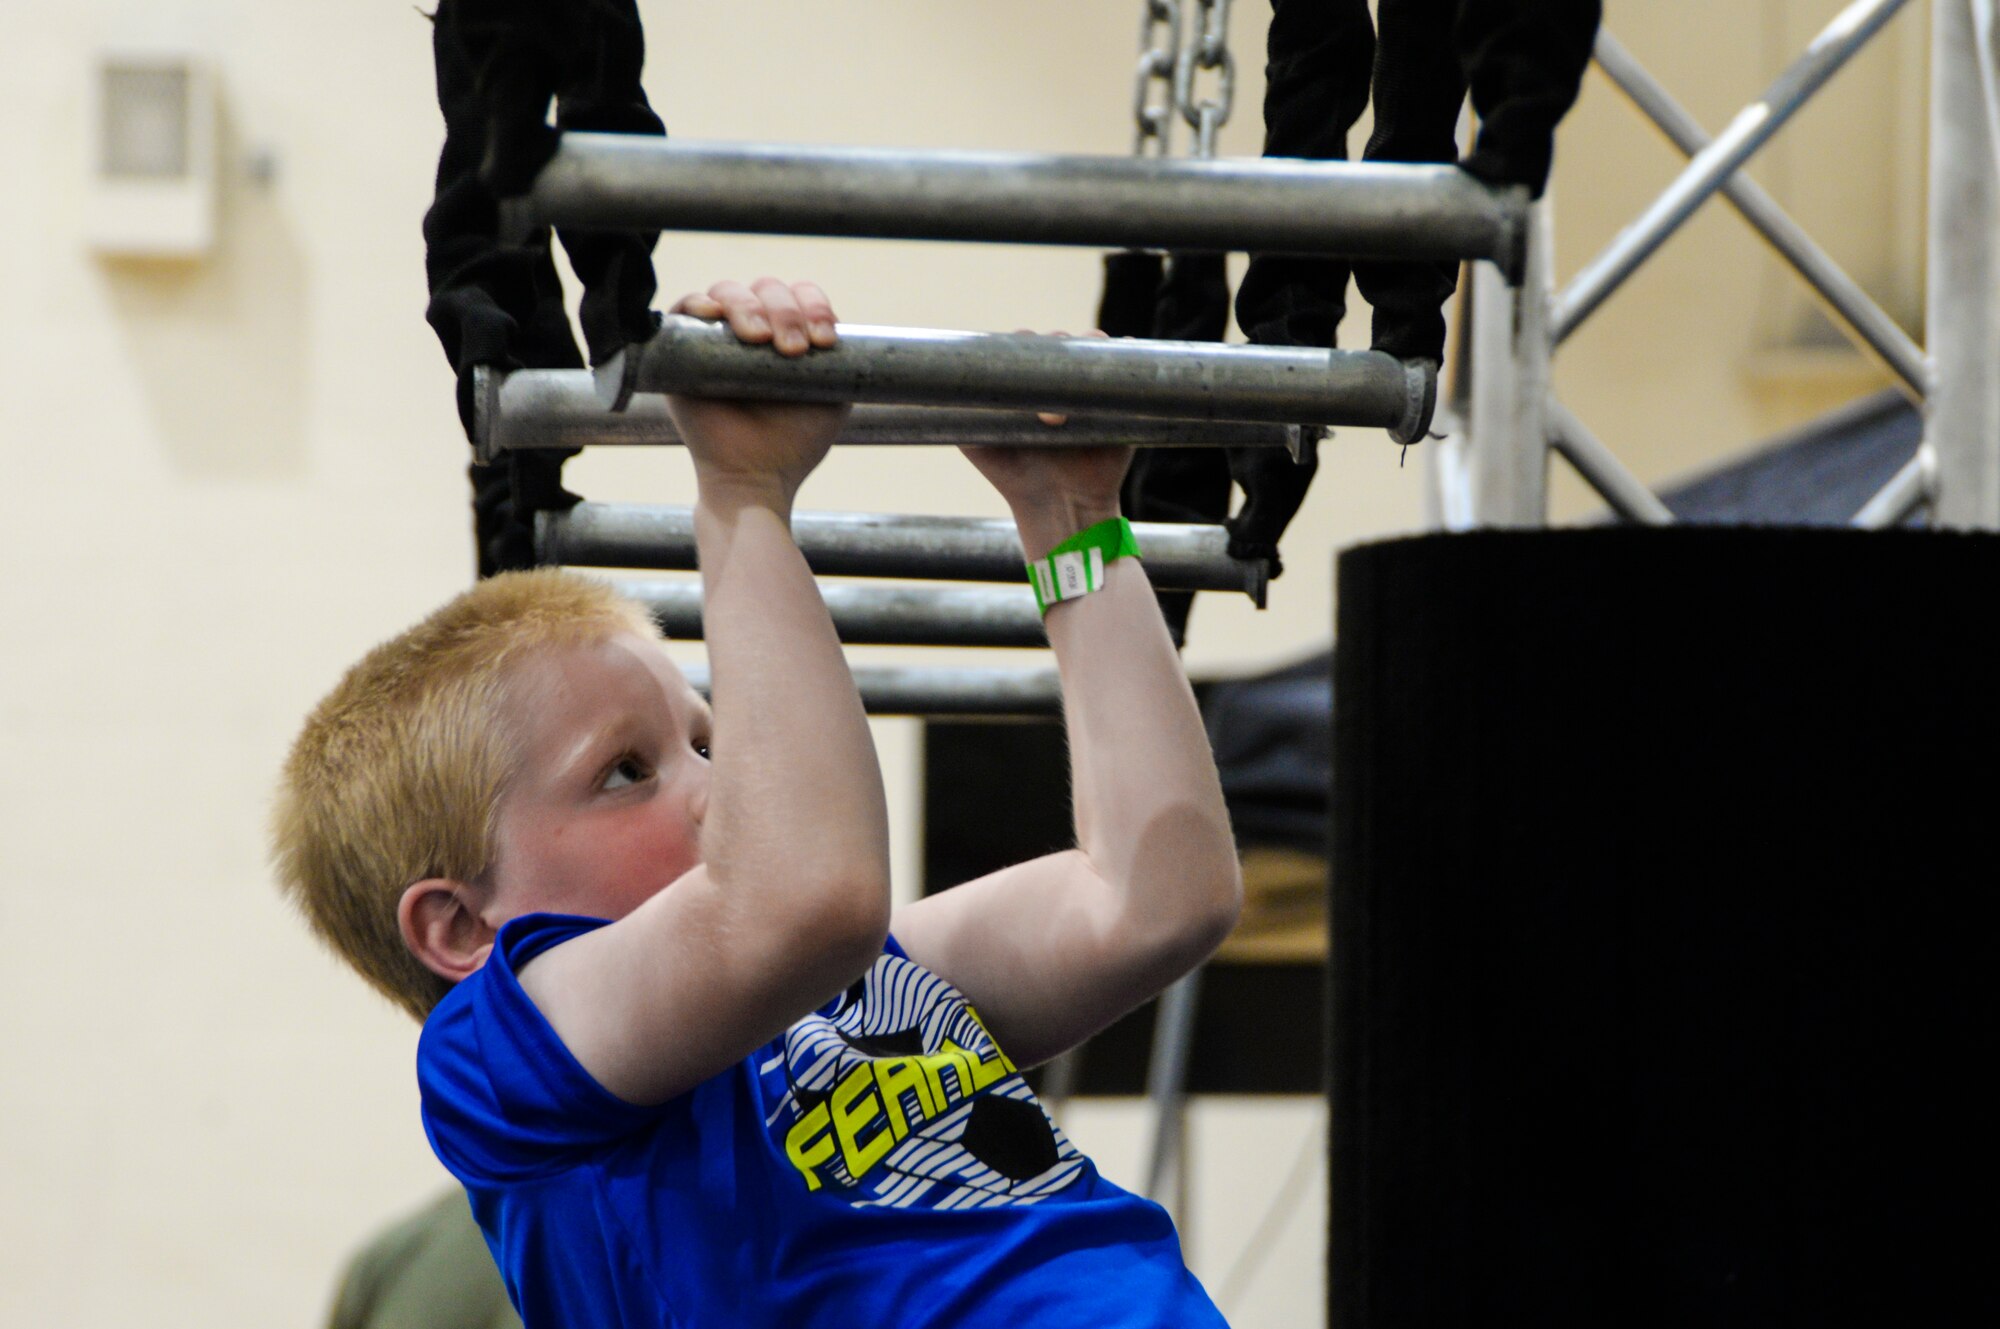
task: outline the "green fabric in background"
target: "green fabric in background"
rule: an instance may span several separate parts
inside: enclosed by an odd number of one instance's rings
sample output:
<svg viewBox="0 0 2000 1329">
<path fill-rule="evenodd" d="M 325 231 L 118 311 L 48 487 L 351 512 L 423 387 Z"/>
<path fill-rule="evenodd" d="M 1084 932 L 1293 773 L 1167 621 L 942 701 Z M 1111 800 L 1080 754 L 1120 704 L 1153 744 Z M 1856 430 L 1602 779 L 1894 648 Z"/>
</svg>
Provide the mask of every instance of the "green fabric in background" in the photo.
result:
<svg viewBox="0 0 2000 1329">
<path fill-rule="evenodd" d="M 422 1210 L 375 1235 L 350 1261 L 339 1284 L 328 1323 L 330 1329 L 522 1329 L 462 1190 L 455 1187 Z"/>
</svg>

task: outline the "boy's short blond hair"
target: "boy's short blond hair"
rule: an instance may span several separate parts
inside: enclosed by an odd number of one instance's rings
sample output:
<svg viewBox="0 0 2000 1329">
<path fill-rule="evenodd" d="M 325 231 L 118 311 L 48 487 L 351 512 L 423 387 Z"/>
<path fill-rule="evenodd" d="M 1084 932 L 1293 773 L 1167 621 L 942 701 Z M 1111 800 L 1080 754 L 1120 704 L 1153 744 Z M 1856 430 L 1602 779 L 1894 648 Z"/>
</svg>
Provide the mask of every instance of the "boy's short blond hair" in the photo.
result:
<svg viewBox="0 0 2000 1329">
<path fill-rule="evenodd" d="M 659 636 L 646 611 L 601 582 L 555 569 L 497 575 L 477 584 L 407 631 L 370 651 L 311 713 L 285 764 L 272 821 L 273 857 L 282 888 L 298 904 L 317 934 L 380 991 L 421 1021 L 452 985 L 419 962 L 403 942 L 397 916 L 400 897 L 409 885 L 430 877 L 476 882 L 493 862 L 497 810 L 514 766 L 515 738 L 507 711 L 508 678 L 524 656 L 546 647 L 590 643 L 624 631 Z"/>
</svg>

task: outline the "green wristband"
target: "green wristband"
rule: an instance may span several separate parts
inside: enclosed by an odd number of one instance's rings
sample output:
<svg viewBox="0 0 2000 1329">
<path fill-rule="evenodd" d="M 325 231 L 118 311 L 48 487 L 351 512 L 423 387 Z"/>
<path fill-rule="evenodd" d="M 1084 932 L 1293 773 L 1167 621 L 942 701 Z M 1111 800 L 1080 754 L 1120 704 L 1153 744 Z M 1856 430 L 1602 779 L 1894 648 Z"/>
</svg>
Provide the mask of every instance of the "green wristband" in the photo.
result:
<svg viewBox="0 0 2000 1329">
<path fill-rule="evenodd" d="M 1045 616 L 1053 605 L 1103 589 L 1106 565 L 1122 556 L 1142 557 L 1130 523 L 1121 516 L 1092 525 L 1055 546 L 1046 557 L 1025 564 L 1040 612 Z"/>
</svg>

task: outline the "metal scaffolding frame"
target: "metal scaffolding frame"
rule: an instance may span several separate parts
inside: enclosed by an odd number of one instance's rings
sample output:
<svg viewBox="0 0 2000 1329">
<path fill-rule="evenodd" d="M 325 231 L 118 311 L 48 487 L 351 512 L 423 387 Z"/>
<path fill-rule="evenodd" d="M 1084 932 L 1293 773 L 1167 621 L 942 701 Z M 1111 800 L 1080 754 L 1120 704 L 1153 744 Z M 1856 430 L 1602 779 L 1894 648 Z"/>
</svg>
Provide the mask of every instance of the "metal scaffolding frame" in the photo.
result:
<svg viewBox="0 0 2000 1329">
<path fill-rule="evenodd" d="M 1138 90 L 1139 149 L 1127 157 L 698 143 L 641 136 L 568 133 L 527 194 L 502 203 L 506 227 L 569 226 L 1279 253 L 1473 262 L 1499 290 L 1523 277 L 1531 209 L 1523 191 L 1491 187 L 1449 165 L 1399 165 L 1212 156 L 1232 95 L 1226 0 L 1203 0 L 1203 21 L 1184 29 L 1176 5 L 1147 0 Z M 847 445 L 1283 447 L 1303 458 L 1333 425 L 1381 428 L 1403 443 L 1425 437 L 1436 402 L 1436 367 L 1370 352 L 842 325 L 838 346 L 790 359 L 741 343 L 723 326 L 670 315 L 657 334 L 590 371 L 533 370 L 475 374 L 472 431 L 476 459 L 493 464 L 523 452 L 679 443 L 664 400 L 671 393 L 858 403 L 838 443 Z M 1010 582 L 1006 587 L 823 584 L 822 590 L 843 641 L 869 644 L 1042 646 L 1046 643 L 1007 523 L 860 514 L 801 514 L 795 526 L 809 560 L 821 575 Z M 687 512 L 589 503 L 537 514 L 536 558 L 552 564 L 685 570 L 695 565 Z M 1168 589 L 1239 591 L 1263 605 L 1268 565 L 1231 559 L 1224 527 L 1159 527 L 1139 532 L 1154 582 Z M 880 710 L 935 702 L 945 714 L 969 713 L 985 674 L 945 688 L 934 671 L 895 687 L 871 673 Z M 700 636 L 700 589 L 694 581 L 625 582 L 673 637 Z M 988 692 L 996 714 L 1021 714 L 1026 694 L 1011 681 Z M 1176 115 L 1193 129 L 1194 156 L 1169 157 L 1166 137 Z M 1035 714 L 1060 706 L 1046 687 L 1031 697 Z M 1068 415 L 1060 427 L 1042 423 L 1041 411 Z"/>
<path fill-rule="evenodd" d="M 1530 216 L 1524 280 L 1516 290 L 1475 269 L 1452 409 L 1440 413 L 1443 436 L 1432 466 L 1431 511 L 1444 529 L 1546 525 L 1548 454 L 1561 455 L 1623 521 L 1665 525 L 1674 519 L 1663 503 L 1551 392 L 1548 367 L 1555 350 L 1714 194 L 1725 196 L 1811 289 L 1843 332 L 1888 369 L 1925 412 L 1924 439 L 1912 460 L 1852 519 L 1858 529 L 1898 525 L 1922 509 L 1938 528 L 2000 530 L 2000 181 L 2000 50 L 1994 0 L 1932 0 L 1930 163 L 1926 345 L 1921 349 L 1768 195 L 1740 174 L 1756 151 L 1905 6 L 1906 0 L 1854 0 L 1761 96 L 1712 139 L 1607 31 L 1599 34 L 1593 57 L 1606 76 L 1690 161 L 1673 183 L 1560 293 L 1550 278 L 1552 211 L 1546 200 Z"/>
</svg>

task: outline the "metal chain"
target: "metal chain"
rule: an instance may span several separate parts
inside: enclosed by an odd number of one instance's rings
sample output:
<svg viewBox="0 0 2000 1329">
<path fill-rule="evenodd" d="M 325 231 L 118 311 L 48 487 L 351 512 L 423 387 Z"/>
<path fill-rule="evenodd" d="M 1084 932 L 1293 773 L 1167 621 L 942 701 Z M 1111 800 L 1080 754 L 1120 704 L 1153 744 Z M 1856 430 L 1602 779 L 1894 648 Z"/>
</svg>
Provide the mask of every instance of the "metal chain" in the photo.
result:
<svg viewBox="0 0 2000 1329">
<path fill-rule="evenodd" d="M 1178 62 L 1182 30 L 1181 0 L 1144 0 L 1140 33 L 1140 51 L 1134 88 L 1135 155 L 1167 156 L 1170 148 L 1170 133 L 1177 104 Z"/>
<path fill-rule="evenodd" d="M 1174 71 L 1173 96 L 1185 120 L 1195 131 L 1194 155 L 1205 159 L 1215 155 L 1217 134 L 1230 117 L 1234 99 L 1235 62 L 1227 40 L 1231 0 L 1197 0 L 1201 10 L 1196 32 L 1180 50 Z M 1196 100 L 1194 86 L 1197 70 L 1217 72 L 1212 94 Z"/>
</svg>

